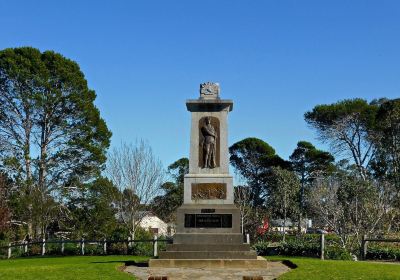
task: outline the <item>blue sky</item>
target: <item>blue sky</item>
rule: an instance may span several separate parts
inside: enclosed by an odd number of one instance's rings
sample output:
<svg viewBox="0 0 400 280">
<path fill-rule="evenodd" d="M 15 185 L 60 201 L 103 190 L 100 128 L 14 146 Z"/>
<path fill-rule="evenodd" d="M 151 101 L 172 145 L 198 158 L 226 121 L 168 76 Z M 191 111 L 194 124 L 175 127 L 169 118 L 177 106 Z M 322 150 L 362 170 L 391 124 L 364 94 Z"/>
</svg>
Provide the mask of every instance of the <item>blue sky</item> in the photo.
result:
<svg viewBox="0 0 400 280">
<path fill-rule="evenodd" d="M 341 99 L 359 97 L 369 100 L 382 97 L 395 98 L 400 96 L 400 1 L 362 1 L 318 0 L 286 1 L 282 0 L 214 1 L 165 0 L 121 1 L 39 1 L 0 0 L 0 48 L 31 46 L 44 50 L 54 50 L 79 63 L 92 89 L 96 90 L 98 96 L 96 103 L 113 134 L 112 147 L 123 141 L 148 140 L 154 151 L 166 166 L 179 158 L 189 154 L 190 113 L 186 111 L 185 100 L 198 97 L 199 84 L 208 80 L 221 83 L 221 97 L 235 100 L 234 110 L 230 116 L 229 145 L 246 137 L 258 137 L 269 143 L 283 158 L 288 158 L 299 140 L 307 140 L 323 148 L 303 119 L 303 114 L 318 104 L 335 102 Z"/>
</svg>

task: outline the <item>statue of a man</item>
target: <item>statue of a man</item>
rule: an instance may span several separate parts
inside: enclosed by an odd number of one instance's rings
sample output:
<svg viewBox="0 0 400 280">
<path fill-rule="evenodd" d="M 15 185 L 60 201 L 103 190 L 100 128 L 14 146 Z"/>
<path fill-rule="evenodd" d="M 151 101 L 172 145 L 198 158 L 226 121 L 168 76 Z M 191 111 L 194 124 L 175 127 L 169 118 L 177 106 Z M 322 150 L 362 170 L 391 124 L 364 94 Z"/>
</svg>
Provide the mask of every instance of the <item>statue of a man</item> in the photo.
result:
<svg viewBox="0 0 400 280">
<path fill-rule="evenodd" d="M 203 145 L 203 168 L 212 168 L 216 167 L 216 144 L 217 134 L 214 127 L 211 124 L 211 118 L 206 116 L 205 120 L 205 124 L 201 127 L 201 131 L 204 138 Z"/>
</svg>

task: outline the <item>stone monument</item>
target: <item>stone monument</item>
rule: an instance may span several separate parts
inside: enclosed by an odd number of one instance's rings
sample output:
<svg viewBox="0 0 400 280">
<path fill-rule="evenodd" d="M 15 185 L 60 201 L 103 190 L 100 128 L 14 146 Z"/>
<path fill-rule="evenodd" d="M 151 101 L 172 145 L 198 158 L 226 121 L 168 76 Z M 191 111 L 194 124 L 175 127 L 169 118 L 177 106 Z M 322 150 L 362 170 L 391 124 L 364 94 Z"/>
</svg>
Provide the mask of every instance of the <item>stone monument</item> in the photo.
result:
<svg viewBox="0 0 400 280">
<path fill-rule="evenodd" d="M 200 85 L 200 98 L 193 100 L 187 100 L 186 105 L 187 109 L 191 114 L 191 126 L 189 172 L 184 179 L 184 203 L 177 211 L 177 227 L 172 244 L 167 245 L 166 251 L 160 252 L 159 259 L 150 260 L 149 267 L 166 266 L 192 266 L 196 264 L 211 266 L 215 264 L 219 267 L 235 266 L 243 264 L 259 267 L 256 252 L 250 250 L 249 244 L 244 244 L 240 224 L 240 212 L 234 203 L 233 179 L 229 172 L 228 135 L 228 114 L 233 108 L 233 101 L 221 99 L 219 84 L 207 82 Z M 262 262 L 261 266 L 265 268 L 266 262 Z"/>
</svg>

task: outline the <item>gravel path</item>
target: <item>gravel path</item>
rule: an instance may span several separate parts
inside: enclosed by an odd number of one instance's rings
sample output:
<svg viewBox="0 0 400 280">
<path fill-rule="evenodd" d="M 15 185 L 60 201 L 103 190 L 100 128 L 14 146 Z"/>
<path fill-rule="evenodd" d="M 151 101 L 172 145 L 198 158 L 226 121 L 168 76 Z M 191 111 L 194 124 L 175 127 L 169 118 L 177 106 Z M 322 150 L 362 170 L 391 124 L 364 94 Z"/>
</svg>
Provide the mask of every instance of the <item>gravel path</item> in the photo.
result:
<svg viewBox="0 0 400 280">
<path fill-rule="evenodd" d="M 268 262 L 268 269 L 210 269 L 204 268 L 200 269 L 186 268 L 151 268 L 147 267 L 127 266 L 124 271 L 134 275 L 141 280 L 147 280 L 151 276 L 168 276 L 168 280 L 234 280 L 243 280 L 243 276 L 262 276 L 264 280 L 270 280 L 275 279 L 280 275 L 291 270 L 288 267 L 280 262 Z"/>
</svg>

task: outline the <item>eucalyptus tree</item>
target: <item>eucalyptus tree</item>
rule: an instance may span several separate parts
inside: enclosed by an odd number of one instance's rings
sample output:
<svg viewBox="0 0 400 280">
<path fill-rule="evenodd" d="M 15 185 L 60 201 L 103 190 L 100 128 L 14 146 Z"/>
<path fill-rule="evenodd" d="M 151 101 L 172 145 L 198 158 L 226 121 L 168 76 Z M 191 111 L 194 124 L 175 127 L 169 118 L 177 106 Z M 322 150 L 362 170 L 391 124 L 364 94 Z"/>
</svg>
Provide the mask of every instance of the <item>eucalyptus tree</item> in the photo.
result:
<svg viewBox="0 0 400 280">
<path fill-rule="evenodd" d="M 305 119 L 308 124 L 316 130 L 321 141 L 330 145 L 333 152 L 341 156 L 352 159 L 358 171 L 359 176 L 364 180 L 367 180 L 368 169 L 375 154 L 376 148 L 374 143 L 376 135 L 376 115 L 379 108 L 379 104 L 369 103 L 365 100 L 361 99 L 349 99 L 326 105 L 317 105 L 310 111 L 305 113 Z"/>
<path fill-rule="evenodd" d="M 11 212 L 9 202 L 9 195 L 11 184 L 11 183 L 8 179 L 4 174 L 0 173 L 0 235 L 6 231 L 10 226 L 10 217 Z M 0 239 L 2 239 L 1 236 Z"/>
<path fill-rule="evenodd" d="M 77 190 L 77 185 L 90 180 L 99 175 L 106 159 L 106 150 L 109 145 L 111 134 L 94 103 L 96 96 L 95 92 L 89 89 L 86 80 L 77 63 L 62 56 L 52 51 L 41 52 L 35 48 L 25 47 L 1 50 L 0 52 L 0 168 L 12 177 L 20 187 L 21 201 L 27 201 L 26 212 L 29 233 L 44 236 L 48 225 L 54 217 L 53 213 L 57 212 L 62 195 Z"/>
<path fill-rule="evenodd" d="M 374 167 L 376 171 L 381 170 L 381 173 L 395 185 L 397 190 L 400 191 L 400 99 L 396 99 L 392 100 L 388 100 L 382 103 L 377 114 L 377 128 L 380 133 L 377 143 L 377 156 Z"/>
</svg>

